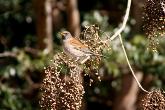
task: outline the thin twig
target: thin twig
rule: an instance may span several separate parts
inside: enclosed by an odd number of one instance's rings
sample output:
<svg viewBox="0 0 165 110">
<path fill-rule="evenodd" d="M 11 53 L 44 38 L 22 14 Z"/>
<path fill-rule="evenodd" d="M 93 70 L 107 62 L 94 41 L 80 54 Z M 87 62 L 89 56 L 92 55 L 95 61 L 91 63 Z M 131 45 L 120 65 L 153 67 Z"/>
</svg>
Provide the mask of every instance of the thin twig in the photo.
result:
<svg viewBox="0 0 165 110">
<path fill-rule="evenodd" d="M 140 83 L 137 78 L 133 70 L 128 58 L 124 45 L 122 39 L 121 34 L 119 34 L 119 37 L 122 48 L 126 59 L 128 65 L 130 70 L 131 70 L 131 72 L 136 81 L 138 85 L 144 92 L 149 93 L 149 91 L 145 90 Z"/>
<path fill-rule="evenodd" d="M 111 41 L 115 39 L 124 29 L 128 20 L 130 11 L 131 4 L 131 0 L 128 0 L 127 6 L 126 13 L 124 17 L 124 21 L 123 21 L 122 25 L 118 31 L 116 32 L 115 33 L 110 39 Z"/>
<path fill-rule="evenodd" d="M 20 48 L 18 51 L 14 52 L 10 51 L 6 51 L 2 53 L 0 53 L 0 58 L 3 57 L 8 57 L 17 58 L 21 50 Z M 23 50 L 23 51 L 32 55 L 35 57 L 40 57 L 40 53 L 39 50 L 33 48 L 27 47 L 26 46 Z"/>
<path fill-rule="evenodd" d="M 7 51 L 3 53 L 0 53 L 0 57 L 8 57 L 17 58 L 17 54 L 15 52 L 11 52 Z"/>
</svg>

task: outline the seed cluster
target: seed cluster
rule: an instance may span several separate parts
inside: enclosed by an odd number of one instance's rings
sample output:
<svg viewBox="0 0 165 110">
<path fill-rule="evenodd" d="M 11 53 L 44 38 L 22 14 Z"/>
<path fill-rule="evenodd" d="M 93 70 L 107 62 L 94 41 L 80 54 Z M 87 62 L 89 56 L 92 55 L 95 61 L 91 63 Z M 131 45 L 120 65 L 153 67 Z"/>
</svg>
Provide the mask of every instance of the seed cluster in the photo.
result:
<svg viewBox="0 0 165 110">
<path fill-rule="evenodd" d="M 82 82 L 80 74 L 82 71 L 82 69 L 77 65 L 78 64 L 71 59 L 70 59 L 63 53 L 59 53 L 55 55 L 53 61 L 54 61 L 52 65 L 46 68 L 45 69 L 45 77 L 44 77 L 41 89 L 42 93 L 40 104 L 42 109 L 45 110 L 79 110 L 81 106 L 83 94 L 84 94 L 84 89 L 82 85 Z M 64 72 L 67 70 L 68 70 L 68 72 Z"/>
<path fill-rule="evenodd" d="M 103 50 L 105 49 L 109 49 L 109 47 L 107 43 L 106 43 L 100 38 L 99 33 L 99 27 L 95 25 L 89 25 L 91 26 L 86 26 L 83 32 L 81 33 L 80 38 L 81 42 L 82 42 L 87 45 L 88 45 L 89 49 L 95 54 L 97 55 L 95 56 L 93 56 L 90 60 L 86 62 L 85 67 L 85 71 L 87 71 L 87 73 L 90 73 L 90 72 L 95 73 L 95 74 L 98 78 L 98 80 L 100 80 L 100 76 L 98 74 L 99 66 L 101 62 L 102 57 L 104 57 L 103 54 Z M 89 75 L 91 74 L 89 74 L 87 74 Z"/>
<path fill-rule="evenodd" d="M 150 92 L 144 97 L 144 99 L 142 101 L 142 110 L 165 110 L 165 93 L 163 91 L 159 90 L 155 90 Z"/>
<path fill-rule="evenodd" d="M 143 28 L 145 32 L 148 37 L 149 41 L 149 48 L 150 48 L 154 51 L 156 51 L 156 49 L 159 43 L 158 38 L 160 36 L 165 36 L 165 0 L 147 0 L 145 5 L 144 10 L 145 11 L 144 14 L 143 19 L 144 17 L 144 24 Z"/>
</svg>

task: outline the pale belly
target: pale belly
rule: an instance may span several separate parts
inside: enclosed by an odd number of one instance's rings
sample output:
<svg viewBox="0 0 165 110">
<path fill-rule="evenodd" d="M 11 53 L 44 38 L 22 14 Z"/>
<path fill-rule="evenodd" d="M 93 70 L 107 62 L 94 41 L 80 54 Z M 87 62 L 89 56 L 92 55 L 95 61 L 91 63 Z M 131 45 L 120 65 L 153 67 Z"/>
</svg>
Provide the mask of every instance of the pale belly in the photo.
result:
<svg viewBox="0 0 165 110">
<path fill-rule="evenodd" d="M 64 52 L 68 55 L 75 58 L 78 57 L 83 57 L 88 55 L 83 52 L 79 50 L 74 48 L 75 47 L 68 46 L 64 46 Z"/>
</svg>

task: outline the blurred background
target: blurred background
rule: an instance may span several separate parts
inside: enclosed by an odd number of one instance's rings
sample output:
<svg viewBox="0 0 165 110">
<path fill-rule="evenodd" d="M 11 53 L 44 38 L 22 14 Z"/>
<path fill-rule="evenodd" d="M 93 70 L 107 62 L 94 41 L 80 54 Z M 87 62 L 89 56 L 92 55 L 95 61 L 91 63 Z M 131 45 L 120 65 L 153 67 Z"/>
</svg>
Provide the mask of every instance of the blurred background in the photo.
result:
<svg viewBox="0 0 165 110">
<path fill-rule="evenodd" d="M 40 88 L 43 76 L 43 70 L 45 66 L 49 65 L 50 61 L 55 53 L 62 51 L 61 45 L 61 41 L 58 33 L 63 30 L 69 30 L 74 36 L 78 37 L 85 25 L 96 24 L 100 27 L 100 36 L 104 38 L 105 34 L 112 36 L 114 32 L 121 23 L 127 6 L 127 0 L 0 0 L 0 110 L 39 110 Z M 95 77 L 93 83 L 90 87 L 88 83 L 84 83 L 85 92 L 82 110 L 137 110 L 139 106 L 140 101 L 144 94 L 138 87 L 137 84 L 132 76 L 128 67 L 123 53 L 118 39 L 116 39 L 110 43 L 111 50 L 105 54 L 109 57 L 104 59 L 103 59 L 99 72 L 102 81 L 100 83 Z M 165 88 L 165 50 L 165 44 L 163 39 L 159 42 L 158 53 L 154 53 L 147 50 L 148 41 L 142 30 L 143 20 L 142 21 L 143 11 L 145 0 L 132 0 L 132 3 L 129 21 L 122 35 L 128 54 L 130 60 L 138 79 L 144 87 L 148 90 L 155 88 Z"/>
</svg>

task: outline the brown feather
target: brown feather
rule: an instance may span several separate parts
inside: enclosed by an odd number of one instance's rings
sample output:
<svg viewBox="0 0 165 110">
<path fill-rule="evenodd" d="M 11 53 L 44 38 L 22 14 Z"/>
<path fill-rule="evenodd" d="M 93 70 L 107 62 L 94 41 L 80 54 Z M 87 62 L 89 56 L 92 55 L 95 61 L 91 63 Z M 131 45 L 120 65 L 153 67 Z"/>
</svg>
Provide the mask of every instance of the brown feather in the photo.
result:
<svg viewBox="0 0 165 110">
<path fill-rule="evenodd" d="M 78 40 L 74 38 L 70 38 L 69 42 L 71 43 L 69 44 L 73 44 L 72 45 L 77 47 L 80 48 L 87 48 L 89 47 L 85 45 Z"/>
</svg>

